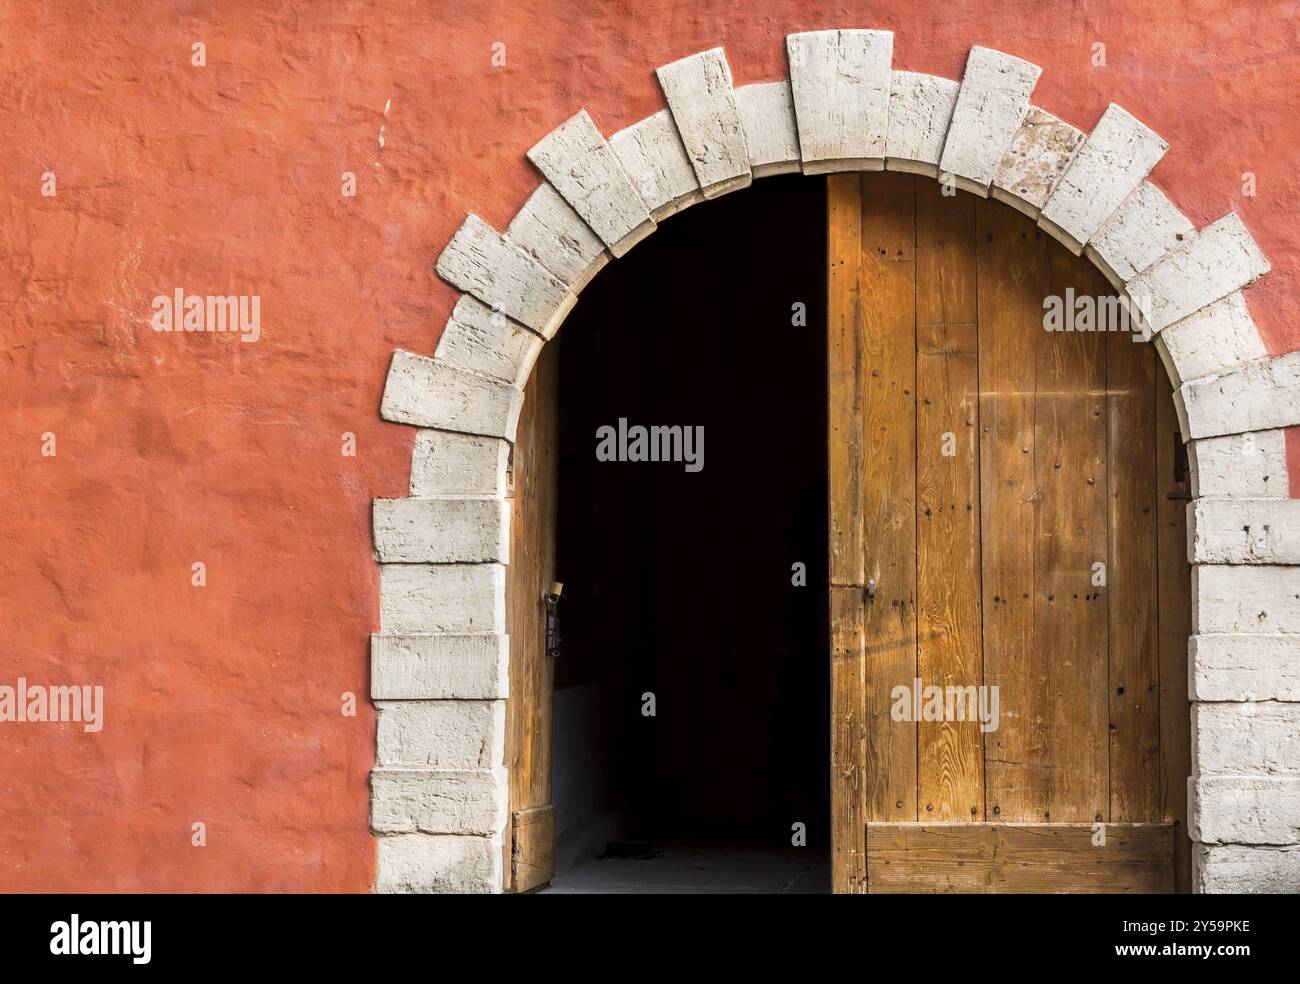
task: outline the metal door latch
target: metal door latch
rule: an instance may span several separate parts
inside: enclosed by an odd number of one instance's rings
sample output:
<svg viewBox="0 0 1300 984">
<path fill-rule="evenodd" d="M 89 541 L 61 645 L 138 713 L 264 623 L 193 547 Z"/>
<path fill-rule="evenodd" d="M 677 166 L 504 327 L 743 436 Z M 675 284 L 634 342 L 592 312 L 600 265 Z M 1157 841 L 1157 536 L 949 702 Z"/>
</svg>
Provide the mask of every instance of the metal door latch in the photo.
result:
<svg viewBox="0 0 1300 984">
<path fill-rule="evenodd" d="M 562 640 L 560 634 L 558 612 L 558 606 L 561 600 L 563 586 L 562 582 L 552 582 L 548 591 L 543 597 L 546 609 L 545 630 L 546 635 L 545 644 L 547 655 L 553 658 L 559 658 Z"/>
</svg>

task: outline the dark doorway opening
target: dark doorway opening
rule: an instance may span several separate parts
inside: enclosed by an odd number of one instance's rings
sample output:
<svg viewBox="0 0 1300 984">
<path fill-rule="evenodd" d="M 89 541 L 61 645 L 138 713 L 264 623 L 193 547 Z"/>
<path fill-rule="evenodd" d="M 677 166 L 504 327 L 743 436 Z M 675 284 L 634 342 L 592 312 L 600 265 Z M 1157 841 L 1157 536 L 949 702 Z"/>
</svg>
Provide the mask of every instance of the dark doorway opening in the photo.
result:
<svg viewBox="0 0 1300 984">
<path fill-rule="evenodd" d="M 775 178 L 678 215 L 593 281 L 558 336 L 560 441 L 557 575 L 565 584 L 562 655 L 555 662 L 552 776 L 559 842 L 553 891 L 829 891 L 829 652 L 827 602 L 825 184 L 802 176 Z M 598 429 L 621 426 L 632 458 L 637 426 L 703 428 L 702 447 L 679 444 L 695 461 L 597 460 Z M 801 823 L 806 845 L 796 846 Z"/>
</svg>

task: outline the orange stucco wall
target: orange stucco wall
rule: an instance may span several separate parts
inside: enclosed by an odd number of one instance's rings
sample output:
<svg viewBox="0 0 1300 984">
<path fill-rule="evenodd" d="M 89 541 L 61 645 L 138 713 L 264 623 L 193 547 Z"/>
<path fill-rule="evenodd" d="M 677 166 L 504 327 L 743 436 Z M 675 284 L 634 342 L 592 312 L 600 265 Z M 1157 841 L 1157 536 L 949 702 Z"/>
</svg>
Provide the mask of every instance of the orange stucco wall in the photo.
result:
<svg viewBox="0 0 1300 984">
<path fill-rule="evenodd" d="M 368 634 L 377 627 L 378 583 L 368 527 L 370 498 L 404 494 L 413 431 L 381 422 L 376 411 L 392 349 L 431 352 L 456 294 L 431 274 L 432 261 L 470 208 L 502 228 L 538 180 L 522 152 L 582 105 L 607 134 L 662 107 L 653 67 L 706 47 L 724 44 L 738 84 L 785 76 L 784 34 L 823 27 L 880 27 L 895 30 L 895 67 L 960 77 L 969 45 L 988 44 L 1045 66 L 1034 101 L 1085 130 L 1115 100 L 1163 134 L 1173 146 L 1152 177 L 1199 226 L 1236 208 L 1275 266 L 1248 299 L 1272 353 L 1300 348 L 1300 157 L 1294 94 L 1300 86 L 1300 22 L 1294 2 L 1018 2 L 759 0 L 437 0 L 433 2 L 12 3 L 0 6 L 0 395 L 0 684 L 103 684 L 106 726 L 95 735 L 73 725 L 0 724 L 0 890 L 367 890 L 375 858 L 366 820 L 375 723 L 367 700 Z M 162 334 L 150 329 L 151 298 L 175 290 L 261 296 L 261 336 Z M 1258 198 L 1242 197 L 1242 171 L 1257 174 Z M 340 196 L 342 172 L 356 172 L 357 197 Z M 207 846 L 191 846 L 193 822 L 206 823 Z M 207 587 L 191 586 L 193 563 L 207 565 Z M 358 694 L 357 716 L 340 713 L 344 693 Z M 206 68 L 190 64 L 193 43 L 206 44 Z M 1106 67 L 1090 64 L 1093 42 L 1106 44 Z M 506 67 L 492 67 L 492 44 L 506 44 Z M 357 456 L 341 455 L 343 433 L 356 434 Z M 54 172 L 57 195 L 41 196 L 43 173 Z M 55 434 L 57 455 L 41 455 L 44 433 Z"/>
</svg>

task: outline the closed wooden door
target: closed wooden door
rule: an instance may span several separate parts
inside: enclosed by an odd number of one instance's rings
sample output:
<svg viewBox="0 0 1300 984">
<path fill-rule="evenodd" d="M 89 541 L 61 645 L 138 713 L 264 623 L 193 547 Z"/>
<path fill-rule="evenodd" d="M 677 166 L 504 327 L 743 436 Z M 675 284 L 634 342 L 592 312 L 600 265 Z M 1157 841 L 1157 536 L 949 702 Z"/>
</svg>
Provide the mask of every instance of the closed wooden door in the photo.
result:
<svg viewBox="0 0 1300 984">
<path fill-rule="evenodd" d="M 828 179 L 828 278 L 833 877 L 835 891 L 1186 891 L 1190 848 L 1185 827 L 1185 784 L 1189 769 L 1186 655 L 1190 593 L 1182 526 L 1187 487 L 1169 386 L 1152 349 L 1124 332 L 1048 332 L 1044 326 L 1045 301 L 1110 295 L 1102 276 L 1007 206 L 961 193 L 946 196 L 932 179 L 888 173 L 835 175 Z"/>
</svg>

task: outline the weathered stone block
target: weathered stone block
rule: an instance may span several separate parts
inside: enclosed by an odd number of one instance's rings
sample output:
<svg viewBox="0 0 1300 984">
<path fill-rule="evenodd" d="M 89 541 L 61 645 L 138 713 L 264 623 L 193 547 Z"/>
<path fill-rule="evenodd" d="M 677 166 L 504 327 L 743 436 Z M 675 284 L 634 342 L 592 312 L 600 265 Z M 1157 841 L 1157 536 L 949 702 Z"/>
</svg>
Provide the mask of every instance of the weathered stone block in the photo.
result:
<svg viewBox="0 0 1300 984">
<path fill-rule="evenodd" d="M 999 165 L 990 188 L 990 195 L 1035 219 L 1086 138 L 1083 132 L 1041 109 L 1029 107 L 1028 112 L 1014 133 Z"/>
<path fill-rule="evenodd" d="M 505 699 L 508 695 L 509 637 L 503 634 L 480 633 L 465 635 L 371 635 L 371 697 L 376 700 L 410 700 L 443 699 L 481 700 Z"/>
<path fill-rule="evenodd" d="M 1189 562 L 1197 564 L 1300 564 L 1300 500 L 1276 498 L 1200 498 L 1188 504 L 1188 544 Z"/>
<path fill-rule="evenodd" d="M 513 440 L 524 395 L 519 388 L 441 363 L 434 359 L 400 351 L 394 353 L 381 404 L 381 415 L 389 421 Z"/>
<path fill-rule="evenodd" d="M 614 134 L 609 141 L 622 166 L 650 211 L 652 218 L 657 222 L 703 200 L 704 196 L 670 113 L 664 109 Z"/>
<path fill-rule="evenodd" d="M 521 250 L 475 215 L 470 214 L 439 257 L 436 266 L 437 273 L 445 280 L 547 338 L 551 337 L 577 299 L 560 280 L 530 255 Z"/>
<path fill-rule="evenodd" d="M 783 173 L 798 172 L 802 167 L 791 86 L 788 79 L 774 82 L 745 85 L 736 90 L 735 95 L 750 156 L 751 170 L 755 178 Z"/>
<path fill-rule="evenodd" d="M 480 837 L 476 836 L 405 834 L 377 838 L 377 866 L 375 890 L 381 893 L 496 893 L 502 891 L 503 873 L 503 850 L 501 836 Z"/>
<path fill-rule="evenodd" d="M 533 258 L 576 294 L 607 264 L 610 256 L 603 243 L 551 184 L 543 182 L 528 199 L 506 229 L 506 238 Z M 547 327 L 559 327 L 556 322 Z"/>
<path fill-rule="evenodd" d="M 886 169 L 937 177 L 946 136 L 960 87 L 955 81 L 921 73 L 894 71 L 891 75 L 888 125 L 885 150 Z"/>
<path fill-rule="evenodd" d="M 462 770 L 375 768 L 371 774 L 371 828 L 376 834 L 411 833 L 496 835 L 504 829 L 508 813 L 508 786 L 506 769 L 502 767 Z"/>
<path fill-rule="evenodd" d="M 1174 394 L 1184 437 L 1190 439 L 1273 429 L 1300 424 L 1300 353 L 1289 353 L 1275 359 L 1267 358 L 1243 365 L 1229 372 L 1184 383 Z"/>
<path fill-rule="evenodd" d="M 483 375 L 521 388 L 525 384 L 543 344 L 540 336 L 499 312 L 495 312 L 470 295 L 463 295 L 455 307 L 440 337 L 434 357 L 443 364 Z"/>
<path fill-rule="evenodd" d="M 1263 894 L 1300 894 L 1300 847 L 1245 846 L 1241 845 L 1196 846 L 1194 857 L 1194 891 L 1204 893 Z"/>
<path fill-rule="evenodd" d="M 1274 635 L 1254 633 L 1196 635 L 1189 639 L 1189 692 L 1191 699 L 1201 701 L 1300 701 L 1300 635 Z"/>
<path fill-rule="evenodd" d="M 678 132 L 704 197 L 711 198 L 748 186 L 752 180 L 749 151 L 734 93 L 731 73 L 722 48 L 713 48 L 660 67 L 656 72 Z"/>
<path fill-rule="evenodd" d="M 1300 841 L 1300 779 L 1291 777 L 1253 776 L 1201 776 L 1189 782 L 1189 820 L 1192 840 L 1208 844 L 1215 843 L 1293 845 Z"/>
<path fill-rule="evenodd" d="M 1192 568 L 1193 631 L 1198 634 L 1221 633 L 1253 633 L 1286 634 L 1300 632 L 1300 567 L 1199 565 Z"/>
<path fill-rule="evenodd" d="M 381 566 L 380 597 L 382 631 L 389 634 L 451 633 L 456 634 L 505 632 L 505 568 L 499 564 L 386 564 Z"/>
<path fill-rule="evenodd" d="M 373 505 L 373 532 L 377 558 L 382 563 L 480 563 L 496 561 L 509 564 L 509 542 L 510 503 L 506 499 L 487 497 L 440 497 L 423 498 L 375 499 Z"/>
<path fill-rule="evenodd" d="M 414 497 L 442 495 L 455 496 L 483 495 L 502 496 L 507 493 L 507 477 L 511 451 L 510 442 L 498 438 L 436 430 L 419 430 L 417 434 L 412 456 L 410 479 L 410 494 Z"/>
<path fill-rule="evenodd" d="M 991 49 L 975 46 L 970 51 L 940 164 L 941 172 L 952 174 L 958 187 L 985 197 L 1008 147 L 1028 112 L 1030 95 L 1041 73 L 1037 65 Z"/>
<path fill-rule="evenodd" d="M 857 170 L 883 170 L 889 114 L 893 33 L 888 31 L 864 30 L 826 30 L 787 35 L 787 50 L 803 168 L 809 174 Z"/>
<path fill-rule="evenodd" d="M 446 770 L 482 769 L 503 764 L 505 748 L 505 700 L 451 700 L 423 700 L 377 701 L 377 764 L 382 767 L 427 767 Z"/>
<path fill-rule="evenodd" d="M 1172 205 L 1162 191 L 1148 181 L 1142 181 L 1115 210 L 1091 238 L 1085 252 L 1115 287 L 1122 288 L 1125 283 L 1195 236 L 1195 226 Z"/>
<path fill-rule="evenodd" d="M 1246 363 L 1266 357 L 1267 352 L 1242 294 L 1239 290 L 1174 323 L 1155 336 L 1155 343 L 1172 381 L 1176 387 L 1188 381 L 1233 371 Z"/>
<path fill-rule="evenodd" d="M 1257 701 L 1242 703 L 1201 703 L 1192 705 L 1192 739 L 1194 770 L 1200 776 L 1232 774 L 1294 776 L 1300 775 L 1300 703 L 1284 703 L 1273 701 Z"/>
</svg>

